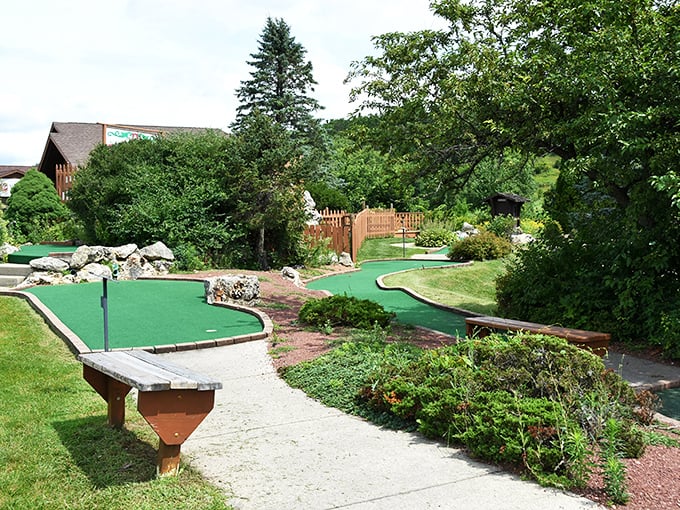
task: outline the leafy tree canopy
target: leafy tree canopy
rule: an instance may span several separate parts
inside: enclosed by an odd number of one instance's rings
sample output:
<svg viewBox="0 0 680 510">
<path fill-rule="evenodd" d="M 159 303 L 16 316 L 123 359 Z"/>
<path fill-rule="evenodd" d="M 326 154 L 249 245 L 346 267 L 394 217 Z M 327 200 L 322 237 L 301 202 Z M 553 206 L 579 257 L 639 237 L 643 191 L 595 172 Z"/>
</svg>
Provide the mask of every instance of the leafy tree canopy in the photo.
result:
<svg viewBox="0 0 680 510">
<path fill-rule="evenodd" d="M 262 174 L 275 175 L 293 158 L 285 151 L 281 135 L 263 129 L 261 138 L 276 146 L 274 150 L 254 142 L 250 133 L 226 137 L 219 132 L 200 134 L 180 134 L 148 140 L 137 140 L 108 147 L 103 145 L 94 150 L 87 165 L 76 174 L 69 205 L 83 223 L 88 242 L 109 245 L 115 245 L 133 242 L 142 246 L 160 240 L 175 250 L 181 265 L 188 268 L 213 267 L 253 267 L 257 265 L 258 233 L 266 218 L 272 225 L 267 244 L 278 262 L 296 264 L 298 245 L 289 241 L 302 226 L 288 222 L 288 213 L 297 219 L 297 211 L 284 208 L 280 199 L 267 196 L 267 188 L 262 182 Z M 284 224 L 292 233 L 283 228 L 273 228 Z"/>
<path fill-rule="evenodd" d="M 243 119 L 236 133 L 236 141 L 226 155 L 227 163 L 231 170 L 224 180 L 225 185 L 237 190 L 237 217 L 244 220 L 254 238 L 258 263 L 261 269 L 269 269 L 269 253 L 277 259 L 295 257 L 296 248 L 300 243 L 305 222 L 302 185 L 304 173 L 301 163 L 302 155 L 296 148 L 287 130 L 256 109 Z"/>
<path fill-rule="evenodd" d="M 680 250 L 677 246 L 680 186 L 677 175 L 680 141 L 680 10 L 676 0 L 589 1 L 573 0 L 435 0 L 430 3 L 434 14 L 448 21 L 448 29 L 386 34 L 374 39 L 380 54 L 354 64 L 349 78 L 355 82 L 354 98 L 362 98 L 361 108 L 380 114 L 383 120 L 376 138 L 383 148 L 406 156 L 418 164 L 419 173 L 449 190 L 462 190 L 490 156 L 497 157 L 509 149 L 520 155 L 557 154 L 561 159 L 561 187 L 566 196 L 551 196 L 550 210 L 571 234 L 546 236 L 544 245 L 523 251 L 516 265 L 500 283 L 501 310 L 529 321 L 550 303 L 550 316 L 539 317 L 543 321 L 607 328 L 621 338 L 645 339 L 672 338 L 680 344 L 680 321 L 672 311 L 678 308 Z"/>
<path fill-rule="evenodd" d="M 637 0 L 631 2 L 563 0 L 536 2 L 528 0 L 439 0 L 431 2 L 432 12 L 450 22 L 449 30 L 385 34 L 374 39 L 382 54 L 354 64 L 350 79 L 361 82 L 353 90 L 354 98 L 364 97 L 362 108 L 380 112 L 385 119 L 380 129 L 382 144 L 409 156 L 419 163 L 421 171 L 449 187 L 462 188 L 481 162 L 509 147 L 537 154 L 553 152 L 565 161 L 565 170 L 587 175 L 594 186 L 602 188 L 625 209 L 641 193 L 648 193 L 651 176 L 664 176 L 673 170 L 678 154 L 680 86 L 677 54 L 680 43 L 679 10 L 675 1 Z M 635 220 L 645 225 L 654 221 L 655 213 L 637 208 Z"/>
</svg>

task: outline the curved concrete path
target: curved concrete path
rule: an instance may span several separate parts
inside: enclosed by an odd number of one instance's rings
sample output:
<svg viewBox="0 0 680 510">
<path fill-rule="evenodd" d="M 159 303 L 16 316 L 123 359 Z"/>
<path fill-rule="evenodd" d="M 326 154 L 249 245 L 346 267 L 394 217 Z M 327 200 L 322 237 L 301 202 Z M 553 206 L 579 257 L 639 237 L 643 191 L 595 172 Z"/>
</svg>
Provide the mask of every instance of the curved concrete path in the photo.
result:
<svg viewBox="0 0 680 510">
<path fill-rule="evenodd" d="M 202 350 L 161 354 L 173 361 L 221 380 L 224 388 L 216 392 L 215 408 L 182 447 L 184 458 L 201 471 L 206 478 L 233 495 L 229 502 L 236 508 L 245 510 L 330 509 L 373 510 L 420 509 L 570 509 L 601 508 L 591 501 L 525 481 L 492 466 L 472 461 L 458 450 L 424 439 L 421 435 L 388 430 L 322 405 L 289 386 L 276 375 L 269 357 L 265 340 Z"/>
</svg>

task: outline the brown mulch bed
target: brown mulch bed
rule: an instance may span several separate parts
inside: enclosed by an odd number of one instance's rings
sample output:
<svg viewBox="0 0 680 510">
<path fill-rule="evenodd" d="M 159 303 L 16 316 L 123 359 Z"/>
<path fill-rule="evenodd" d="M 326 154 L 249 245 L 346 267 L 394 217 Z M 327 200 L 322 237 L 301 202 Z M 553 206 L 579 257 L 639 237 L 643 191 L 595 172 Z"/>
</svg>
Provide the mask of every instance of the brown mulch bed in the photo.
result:
<svg viewBox="0 0 680 510">
<path fill-rule="evenodd" d="M 257 306 L 270 317 L 275 325 L 275 334 L 270 344 L 273 365 L 277 369 L 315 358 L 331 349 L 330 341 L 341 336 L 342 332 L 335 331 L 332 335 L 325 335 L 319 331 L 302 328 L 296 322 L 299 309 L 309 297 L 323 297 L 325 293 L 297 287 L 276 272 L 230 271 L 258 275 L 260 282 L 261 304 Z M 611 507 L 632 510 L 680 510 L 680 449 L 661 446 L 648 446 L 640 459 L 625 459 L 628 491 L 631 497 L 629 503 Z M 456 341 L 451 336 L 419 329 L 415 330 L 404 329 L 396 332 L 418 345 L 425 347 L 435 347 Z M 605 505 L 607 504 L 603 477 L 596 472 L 585 489 L 578 491 L 580 495 Z M 663 362 L 654 351 L 629 352 L 636 356 Z M 225 273 L 225 271 L 196 273 L 194 277 L 205 277 Z M 329 273 L 346 270 L 338 266 L 328 270 Z M 614 350 L 625 349 L 622 345 L 613 345 Z"/>
</svg>

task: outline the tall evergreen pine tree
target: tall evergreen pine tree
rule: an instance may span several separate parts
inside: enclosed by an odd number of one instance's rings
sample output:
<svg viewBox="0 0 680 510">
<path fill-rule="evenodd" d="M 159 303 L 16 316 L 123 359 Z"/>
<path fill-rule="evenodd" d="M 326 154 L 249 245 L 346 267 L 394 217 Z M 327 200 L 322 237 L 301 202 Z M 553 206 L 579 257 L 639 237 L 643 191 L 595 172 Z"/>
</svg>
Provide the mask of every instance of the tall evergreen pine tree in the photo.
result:
<svg viewBox="0 0 680 510">
<path fill-rule="evenodd" d="M 312 117 L 312 112 L 323 108 L 318 101 L 307 95 L 316 83 L 313 77 L 311 62 L 305 61 L 306 49 L 291 36 L 289 27 L 283 19 L 274 19 L 268 17 L 259 42 L 259 52 L 250 55 L 254 59 L 246 63 L 254 67 L 250 80 L 242 81 L 237 96 L 241 102 L 237 109 L 237 119 L 232 127 L 237 131 L 243 127 L 245 117 L 257 110 L 271 118 L 290 132 L 294 140 L 303 145 L 318 148 L 322 146 L 319 120 Z"/>
</svg>

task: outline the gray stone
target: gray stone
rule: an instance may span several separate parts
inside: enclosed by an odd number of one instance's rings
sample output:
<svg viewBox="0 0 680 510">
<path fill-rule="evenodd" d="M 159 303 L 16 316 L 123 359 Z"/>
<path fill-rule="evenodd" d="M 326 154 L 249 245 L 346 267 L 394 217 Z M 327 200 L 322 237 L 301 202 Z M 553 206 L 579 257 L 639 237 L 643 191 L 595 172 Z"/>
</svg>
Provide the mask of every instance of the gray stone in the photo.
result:
<svg viewBox="0 0 680 510">
<path fill-rule="evenodd" d="M 316 208 L 316 204 L 311 195 L 309 191 L 305 190 L 303 198 L 305 203 L 304 207 L 306 218 L 306 224 L 309 225 L 319 225 L 319 224 L 323 218 L 322 216 Z"/>
<path fill-rule="evenodd" d="M 85 265 L 82 269 L 78 271 L 77 276 L 81 281 L 91 282 L 95 281 L 99 281 L 105 277 L 111 280 L 112 276 L 111 268 L 103 264 L 93 263 Z"/>
<path fill-rule="evenodd" d="M 151 264 L 157 274 L 162 275 L 166 275 L 170 272 L 173 262 L 168 260 L 162 259 L 154 260 Z"/>
<path fill-rule="evenodd" d="M 99 263 L 99 262 L 111 260 L 113 256 L 109 248 L 101 246 L 90 246 L 85 245 L 78 247 L 71 257 L 70 262 L 71 269 L 80 269 L 90 263 Z"/>
<path fill-rule="evenodd" d="M 72 269 L 79 269 L 88 263 L 88 260 L 90 251 L 89 247 L 84 245 L 77 248 L 75 252 L 71 255 L 70 265 Z"/>
<path fill-rule="evenodd" d="M 530 234 L 513 234 L 510 238 L 512 243 L 515 244 L 527 244 L 532 242 L 536 239 Z"/>
<path fill-rule="evenodd" d="M 292 267 L 287 266 L 282 268 L 281 273 L 282 277 L 288 280 L 292 281 L 295 286 L 300 287 L 302 286 L 302 281 L 300 277 L 300 273 Z"/>
<path fill-rule="evenodd" d="M 144 247 L 140 251 L 141 256 L 149 261 L 158 260 L 158 259 L 173 260 L 175 259 L 173 252 L 163 243 L 159 241 L 149 246 Z"/>
<path fill-rule="evenodd" d="M 133 243 L 128 244 L 116 247 L 110 248 L 110 252 L 116 259 L 121 260 L 127 259 L 129 257 L 138 249 L 137 245 Z"/>
<path fill-rule="evenodd" d="M 338 259 L 339 264 L 348 267 L 354 267 L 354 264 L 349 253 L 343 252 L 342 252 L 339 257 L 339 261 Z"/>
<path fill-rule="evenodd" d="M 64 271 L 69 269 L 69 264 L 61 259 L 50 257 L 42 257 L 35 259 L 31 260 L 29 264 L 34 271 L 50 271 L 59 272 Z"/>
<path fill-rule="evenodd" d="M 208 279 L 204 282 L 206 301 L 210 304 L 217 302 L 235 303 L 242 304 L 251 305 L 255 303 L 259 297 L 259 281 L 257 277 L 252 275 L 235 275 L 227 274 Z"/>
<path fill-rule="evenodd" d="M 11 254 L 15 252 L 19 251 L 19 248 L 7 243 L 5 243 L 0 246 L 0 257 Z"/>
</svg>

